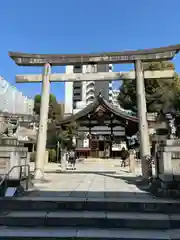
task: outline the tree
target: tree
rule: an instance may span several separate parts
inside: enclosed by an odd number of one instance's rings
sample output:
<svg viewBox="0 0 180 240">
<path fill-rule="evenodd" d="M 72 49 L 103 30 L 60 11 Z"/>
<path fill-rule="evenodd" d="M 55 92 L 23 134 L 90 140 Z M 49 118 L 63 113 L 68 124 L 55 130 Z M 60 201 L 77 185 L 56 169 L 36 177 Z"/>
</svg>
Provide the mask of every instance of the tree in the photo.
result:
<svg viewBox="0 0 180 240">
<path fill-rule="evenodd" d="M 145 82 L 146 99 L 147 107 L 147 111 L 150 112 L 155 112 L 166 111 L 166 109 L 173 106 L 174 107 L 178 108 L 178 104 L 180 108 L 180 89 L 178 76 L 179 75 L 175 74 L 174 79 L 146 79 Z M 125 109 L 131 110 L 137 112 L 136 97 L 136 81 L 134 80 L 128 81 L 130 80 L 124 80 L 123 83 L 120 88 L 120 93 L 118 97 L 119 102 L 121 106 Z M 143 64 L 144 70 L 174 70 L 174 66 L 173 63 L 169 62 L 156 62 L 154 63 L 147 63 Z"/>
<path fill-rule="evenodd" d="M 49 104 L 49 108 L 48 117 L 50 121 L 48 121 L 47 134 L 47 140 L 46 145 L 47 143 L 47 147 L 56 148 L 57 142 L 58 140 L 58 136 L 56 127 L 56 123 L 60 121 L 62 117 L 61 106 L 57 101 L 55 96 L 52 94 L 50 94 Z M 41 95 L 36 95 L 34 99 L 34 112 L 38 115 L 40 115 L 41 97 Z"/>
<path fill-rule="evenodd" d="M 34 111 L 38 116 L 40 114 L 40 110 L 41 100 L 41 94 L 40 96 L 39 94 L 35 96 L 34 99 Z"/>
<path fill-rule="evenodd" d="M 79 138 L 78 137 L 77 130 L 78 126 L 76 122 L 71 122 L 73 123 L 70 123 L 64 127 L 61 127 L 58 133 L 58 137 L 57 137 L 59 142 L 60 142 L 61 147 L 64 148 L 64 147 L 71 148 L 73 147 L 73 137 Z"/>
<path fill-rule="evenodd" d="M 170 108 L 176 108 L 176 109 L 180 108 L 180 90 L 179 79 L 176 73 L 173 79 L 146 79 L 145 82 L 146 101 L 147 105 L 147 112 L 164 112 L 169 111 Z M 125 80 L 120 88 L 120 93 L 118 99 L 120 104 L 123 108 L 137 112 L 136 97 L 136 81 L 134 80 L 131 81 Z M 154 63 L 145 63 L 143 66 L 144 70 L 174 70 L 174 65 L 170 62 L 156 62 Z M 146 160 L 146 164 L 143 166 L 142 164 L 142 172 L 144 172 L 146 177 L 151 171 L 151 165 Z"/>
<path fill-rule="evenodd" d="M 52 94 L 50 94 L 49 105 L 49 111 L 48 115 L 49 119 L 59 121 L 61 119 L 62 115 L 61 110 L 61 106 L 57 101 L 56 97 Z M 41 94 L 40 96 L 39 94 L 35 96 L 34 101 L 34 112 L 38 115 L 40 114 L 41 98 Z"/>
<path fill-rule="evenodd" d="M 56 146 L 58 139 L 58 135 L 57 131 L 56 124 L 55 122 L 50 122 L 48 123 L 47 132 L 47 147 L 52 147 L 50 148 L 55 147 L 56 147 Z"/>
</svg>

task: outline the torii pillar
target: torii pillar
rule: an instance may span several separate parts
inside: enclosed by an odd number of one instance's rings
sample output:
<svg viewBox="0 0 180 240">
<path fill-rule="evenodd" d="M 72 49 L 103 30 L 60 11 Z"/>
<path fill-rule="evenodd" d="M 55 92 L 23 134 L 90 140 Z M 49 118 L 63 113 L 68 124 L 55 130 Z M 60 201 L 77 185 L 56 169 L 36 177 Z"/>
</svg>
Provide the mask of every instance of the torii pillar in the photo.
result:
<svg viewBox="0 0 180 240">
<path fill-rule="evenodd" d="M 40 116 L 39 127 L 37 141 L 36 158 L 35 162 L 35 166 L 34 179 L 39 180 L 44 178 L 44 171 L 45 153 L 47 137 L 47 126 L 48 120 L 49 104 L 50 84 L 51 65 L 48 63 L 47 62 L 44 66 L 44 69 L 42 79 L 42 88 L 41 99 Z"/>
<path fill-rule="evenodd" d="M 139 123 L 140 143 L 140 156 L 142 167 L 142 176 L 145 180 L 146 179 L 149 177 L 148 174 L 148 163 L 147 163 L 145 158 L 146 156 L 150 156 L 150 147 L 148 129 L 147 113 L 146 98 L 145 93 L 144 76 L 143 65 L 141 60 L 136 60 L 135 63 L 136 83 L 136 88 L 137 104 Z"/>
</svg>

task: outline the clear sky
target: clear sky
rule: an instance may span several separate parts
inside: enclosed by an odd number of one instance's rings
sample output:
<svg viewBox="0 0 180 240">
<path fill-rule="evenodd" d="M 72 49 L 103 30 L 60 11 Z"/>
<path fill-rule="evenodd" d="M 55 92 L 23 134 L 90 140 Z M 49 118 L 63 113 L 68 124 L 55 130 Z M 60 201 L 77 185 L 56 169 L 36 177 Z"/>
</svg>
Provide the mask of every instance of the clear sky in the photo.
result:
<svg viewBox="0 0 180 240">
<path fill-rule="evenodd" d="M 41 73 L 42 68 L 22 67 L 17 67 L 14 63 L 8 56 L 8 51 L 14 51 L 38 53 L 82 53 L 106 51 L 116 51 L 157 47 L 180 43 L 180 0 L 112 0 L 110 1 L 104 0 L 12 0 L 1 0 L 0 11 L 0 38 L 0 75 L 10 82 L 15 86 L 15 75 L 26 73 Z M 33 96 L 40 92 L 40 84 L 17 84 L 16 86 L 26 95 Z M 64 84 L 60 83 L 53 83 L 51 90 L 56 96 L 58 100 L 64 100 Z M 120 65 L 115 67 L 115 70 L 126 71 L 133 66 Z M 178 72 L 180 72 L 180 55 L 174 60 Z M 64 68 L 58 67 L 52 69 L 55 72 L 64 72 Z"/>
</svg>

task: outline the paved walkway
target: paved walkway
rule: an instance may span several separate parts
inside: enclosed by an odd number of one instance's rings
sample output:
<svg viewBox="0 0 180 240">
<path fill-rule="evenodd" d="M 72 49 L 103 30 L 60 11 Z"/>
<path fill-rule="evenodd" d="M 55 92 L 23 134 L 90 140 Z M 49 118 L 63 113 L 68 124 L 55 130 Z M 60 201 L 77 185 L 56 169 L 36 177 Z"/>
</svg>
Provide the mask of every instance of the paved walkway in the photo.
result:
<svg viewBox="0 0 180 240">
<path fill-rule="evenodd" d="M 114 198 L 125 197 L 152 198 L 148 193 L 144 191 L 139 189 L 135 184 L 135 180 L 136 176 L 139 172 L 139 167 L 135 174 L 128 173 L 128 166 L 124 169 L 120 169 L 120 161 L 116 160 L 103 160 L 95 161 L 89 160 L 83 163 L 77 163 L 76 171 L 72 172 L 73 171 L 61 172 L 59 164 L 48 164 L 45 168 L 45 178 L 47 181 L 43 183 L 35 183 L 35 190 L 30 193 L 31 196 L 40 197 L 68 197 L 91 198 Z"/>
</svg>

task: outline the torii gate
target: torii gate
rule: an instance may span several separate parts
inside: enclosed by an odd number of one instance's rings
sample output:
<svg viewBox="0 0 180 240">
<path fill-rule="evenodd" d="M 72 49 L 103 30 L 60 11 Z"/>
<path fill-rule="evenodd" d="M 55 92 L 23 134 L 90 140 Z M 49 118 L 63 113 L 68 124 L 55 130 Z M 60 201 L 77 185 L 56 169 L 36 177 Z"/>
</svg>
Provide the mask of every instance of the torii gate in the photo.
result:
<svg viewBox="0 0 180 240">
<path fill-rule="evenodd" d="M 140 150 L 142 162 L 143 178 L 148 178 L 147 167 L 148 167 L 144 157 L 150 154 L 149 138 L 148 133 L 147 113 L 145 93 L 144 80 L 146 78 L 172 78 L 174 74 L 174 71 L 156 71 L 152 72 L 150 71 L 144 72 L 142 62 L 148 62 L 172 60 L 176 53 L 178 53 L 180 49 L 180 44 L 171 46 L 151 49 L 133 51 L 115 52 L 92 54 L 30 54 L 13 52 L 9 52 L 9 56 L 14 60 L 17 65 L 22 66 L 43 66 L 44 68 L 43 75 L 16 75 L 16 82 L 38 82 L 42 81 L 42 92 L 39 127 L 37 145 L 37 149 L 35 167 L 35 172 L 34 179 L 40 179 L 44 178 L 44 160 L 46 147 L 47 131 L 48 110 L 49 106 L 50 81 L 103 81 L 130 79 L 136 79 L 137 101 L 139 123 L 140 141 Z M 51 66 L 77 65 L 100 64 L 119 63 L 134 63 L 135 71 L 131 73 L 98 73 L 76 74 L 51 74 Z"/>
</svg>

